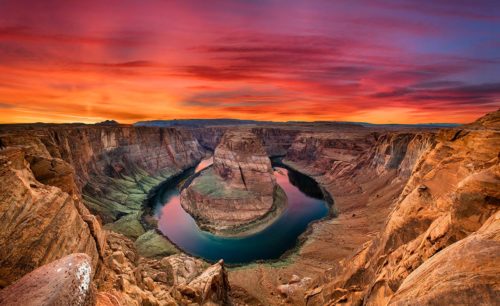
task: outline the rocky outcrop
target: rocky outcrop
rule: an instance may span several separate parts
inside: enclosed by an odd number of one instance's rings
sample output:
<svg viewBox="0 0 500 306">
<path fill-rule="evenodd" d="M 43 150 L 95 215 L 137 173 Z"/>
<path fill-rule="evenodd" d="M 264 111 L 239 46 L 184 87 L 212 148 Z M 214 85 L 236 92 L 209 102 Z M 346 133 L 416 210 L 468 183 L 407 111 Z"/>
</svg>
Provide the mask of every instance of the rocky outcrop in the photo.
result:
<svg viewBox="0 0 500 306">
<path fill-rule="evenodd" d="M 265 151 L 260 140 L 253 133 L 244 131 L 233 132 L 229 131 L 224 136 L 221 142 L 217 147 L 214 154 L 213 168 L 216 175 L 220 177 L 231 187 L 241 189 L 266 195 L 271 195 L 276 185 L 270 160 Z"/>
<path fill-rule="evenodd" d="M 181 194 L 181 203 L 184 209 L 192 215 L 202 227 L 215 232 L 228 234 L 242 227 L 268 216 L 271 211 L 275 211 L 278 205 L 283 206 L 283 197 L 282 192 L 276 183 L 270 161 L 262 146 L 261 142 L 253 133 L 246 131 L 228 131 L 215 151 L 213 166 L 201 172 Z"/>
<path fill-rule="evenodd" d="M 200 275 L 186 285 L 182 285 L 178 287 L 178 291 L 181 297 L 180 299 L 181 303 L 186 305 L 194 303 L 201 305 L 229 305 L 228 294 L 229 283 L 228 282 L 227 275 L 224 269 L 224 264 L 222 260 L 207 269 Z"/>
<path fill-rule="evenodd" d="M 0 304 L 5 306 L 24 305 L 28 306 L 51 305 L 95 305 L 95 291 L 92 287 L 91 281 L 93 277 L 94 271 L 91 266 L 91 258 L 85 254 L 72 254 L 43 266 L 29 273 L 8 287 L 0 291 Z"/>
<path fill-rule="evenodd" d="M 61 159 L 37 158 L 29 155 L 21 148 L 7 148 L 0 151 L 0 223 L 0 286 L 8 285 L 22 276 L 36 268 L 72 253 L 81 252 L 90 255 L 91 266 L 95 270 L 104 247 L 104 235 L 99 224 L 93 215 L 89 213 L 76 194 L 71 194 L 64 191 L 74 192 L 74 186 L 71 167 Z M 28 160 L 32 160 L 34 171 L 32 171 Z M 47 185 L 40 182 L 37 178 L 44 181 Z"/>
<path fill-rule="evenodd" d="M 97 305 L 104 305 L 112 304 L 119 305 L 188 305 L 194 303 L 201 305 L 224 305 L 227 301 L 227 295 L 230 288 L 228 283 L 225 269 L 222 262 L 211 266 L 202 261 L 183 254 L 178 254 L 166 257 L 155 259 L 144 258 L 138 254 L 131 240 L 117 233 L 109 233 L 108 238 L 108 245 L 102 269 L 95 281 L 99 292 L 97 296 Z"/>
<path fill-rule="evenodd" d="M 407 276 L 390 301 L 390 305 L 435 305 L 439 304 L 446 305 L 473 305 L 477 304 L 492 305 L 498 303 L 500 292 L 498 285 L 500 281 L 500 238 L 500 211 L 488 219 L 478 231 L 446 248 L 429 259 Z"/>
<path fill-rule="evenodd" d="M 498 229 L 493 225 L 500 201 L 500 183 L 499 153 L 500 134 L 499 123 L 500 112 L 490 115 L 488 120 L 480 120 L 472 125 L 442 131 L 435 137 L 435 142 L 426 149 L 417 160 L 406 185 L 380 234 L 366 244 L 355 256 L 344 263 L 327 284 L 311 290 L 307 296 L 308 305 L 322 305 L 326 303 L 346 302 L 354 304 L 363 303 L 368 305 L 405 304 L 409 303 L 422 304 L 447 301 L 453 304 L 470 304 L 474 298 L 481 300 L 498 298 L 498 276 L 498 265 L 493 254 L 498 246 Z M 480 229 L 483 225 L 494 231 L 485 239 Z M 466 251 L 465 246 L 475 247 Z M 387 166 L 393 165 L 388 158 Z M 404 158 L 398 165 L 404 165 Z M 431 288 L 437 291 L 427 293 Z M 484 251 L 478 245 L 484 246 Z"/>
</svg>

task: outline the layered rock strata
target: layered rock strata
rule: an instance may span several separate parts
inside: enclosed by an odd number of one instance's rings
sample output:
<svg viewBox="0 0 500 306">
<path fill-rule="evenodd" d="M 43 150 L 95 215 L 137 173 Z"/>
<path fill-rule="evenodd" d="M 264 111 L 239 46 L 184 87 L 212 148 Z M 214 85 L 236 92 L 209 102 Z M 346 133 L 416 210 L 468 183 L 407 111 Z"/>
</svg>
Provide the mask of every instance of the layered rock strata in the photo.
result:
<svg viewBox="0 0 500 306">
<path fill-rule="evenodd" d="M 500 278 L 498 272 L 500 268 L 497 258 L 499 243 L 498 211 L 500 200 L 500 170 L 499 166 L 500 138 L 500 111 L 482 118 L 473 124 L 453 129 L 442 130 L 435 138 L 433 144 L 422 151 L 419 158 L 408 157 L 416 161 L 411 171 L 399 168 L 400 173 L 412 173 L 388 217 L 385 225 L 377 236 L 366 243 L 353 257 L 341 262 L 327 278 L 326 283 L 311 290 L 306 296 L 307 305 L 319 305 L 340 303 L 373 305 L 474 304 L 479 301 L 489 304 L 498 299 Z M 404 158 L 399 166 L 405 165 Z M 414 148 L 422 148 L 415 143 Z"/>
<path fill-rule="evenodd" d="M 195 165 L 205 152 L 188 132 L 171 129 L 132 128 L 125 126 L 98 127 L 84 126 L 3 126 L 0 132 L 0 265 L 0 287 L 6 287 L 0 294 L 1 304 L 17 304 L 22 297 L 25 305 L 142 305 L 225 304 L 229 288 L 223 263 L 210 267 L 202 261 L 183 255 L 163 257 L 178 252 L 166 239 L 151 230 L 146 232 L 139 221 L 143 203 L 152 187 L 187 168 Z M 124 232 L 136 241 L 101 228 L 101 221 L 110 222 L 105 227 Z M 79 273 L 83 265 L 87 273 L 83 279 Z M 99 216 L 91 215 L 85 203 Z M 142 253 L 158 259 L 143 258 Z M 19 279 L 31 271 L 25 278 Z"/>
<path fill-rule="evenodd" d="M 163 256 L 178 252 L 164 237 L 144 229 L 140 221 L 144 202 L 150 189 L 168 178 L 196 164 L 204 155 L 204 151 L 188 132 L 174 129 L 146 128 L 135 128 L 127 126 L 20 126 L 2 126 L 0 130 L 0 179 L 0 246 L 0 286 L 6 286 L 28 272 L 42 265 L 72 253 L 81 252 L 88 254 L 92 259 L 92 267 L 97 270 L 99 260 L 102 256 L 105 240 L 101 225 L 125 234 L 134 239 L 138 238 L 138 247 L 151 256 Z"/>
<path fill-rule="evenodd" d="M 285 155 L 287 151 L 293 143 L 295 138 L 301 131 L 301 129 L 293 126 L 279 125 L 269 126 L 248 127 L 245 129 L 249 130 L 261 140 L 264 148 L 268 156 L 281 156 Z M 225 126 L 211 126 L 213 127 L 197 128 L 193 128 L 189 129 L 201 145 L 209 150 L 214 151 L 217 146 L 220 142 L 225 132 L 231 130 L 243 130 L 243 127 Z"/>
<path fill-rule="evenodd" d="M 60 159 L 47 157 L 39 158 L 30 155 L 22 148 L 11 147 L 0 150 L 0 246 L 0 287 L 5 286 L 38 267 L 75 252 L 87 253 L 90 257 L 92 269 L 96 269 L 105 245 L 105 237 L 97 220 L 82 203 L 75 190 L 73 171 L 70 165 Z M 29 166 L 33 164 L 33 171 Z"/>
<path fill-rule="evenodd" d="M 181 194 L 181 206 L 194 217 L 203 228 L 222 234 L 238 233 L 238 228 L 244 227 L 261 219 L 283 206 L 284 194 L 277 184 L 273 174 L 271 163 L 259 139 L 252 133 L 248 131 L 227 131 L 215 151 L 213 166 L 201 172 Z"/>
<path fill-rule="evenodd" d="M 203 149 L 188 131 L 171 128 L 152 128 L 124 126 L 105 126 L 59 125 L 37 126 L 16 125 L 18 126 L 2 126 L 0 130 L 0 141 L 3 147 L 23 150 L 30 169 L 40 183 L 57 186 L 65 193 L 78 197 L 81 209 L 88 209 L 100 219 L 106 228 L 122 233 L 133 239 L 141 238 L 138 243 L 151 245 L 151 241 L 155 242 L 157 251 L 147 253 L 154 256 L 164 256 L 176 251 L 165 238 L 147 231 L 141 223 L 144 203 L 151 189 L 168 179 L 195 165 L 205 154 Z M 73 252 L 82 251 L 74 248 Z"/>
</svg>

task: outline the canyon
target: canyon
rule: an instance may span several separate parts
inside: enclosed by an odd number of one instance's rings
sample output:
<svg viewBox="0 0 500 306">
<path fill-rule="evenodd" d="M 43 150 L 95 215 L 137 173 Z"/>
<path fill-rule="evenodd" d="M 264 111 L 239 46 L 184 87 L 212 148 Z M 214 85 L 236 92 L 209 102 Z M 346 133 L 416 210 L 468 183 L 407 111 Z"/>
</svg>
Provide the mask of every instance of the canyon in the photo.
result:
<svg viewBox="0 0 500 306">
<path fill-rule="evenodd" d="M 256 227 L 271 223 L 280 213 L 286 204 L 286 195 L 276 183 L 270 161 L 259 138 L 249 131 L 241 130 L 237 131 L 227 131 L 214 151 L 213 166 L 200 172 L 181 193 L 181 205 L 189 213 L 194 216 L 201 228 L 205 229 L 220 235 L 243 235 Z"/>
<path fill-rule="evenodd" d="M 160 127 L 117 125 L 4 125 L 0 127 L 0 287 L 0 304 L 12 305 L 15 297 L 38 304 L 125 305 L 333 305 L 409 305 L 497 303 L 500 298 L 500 266 L 498 258 L 500 251 L 500 111 L 495 111 L 468 125 L 442 129 L 405 126 L 366 126 L 350 123 L 323 122 L 307 123 L 277 123 Z M 237 267 L 227 266 L 223 261 L 209 262 L 187 255 L 159 232 L 147 204 L 152 194 L 162 185 L 196 165 L 214 152 L 214 165 L 208 169 L 237 189 L 254 188 L 267 196 L 277 189 L 270 172 L 269 157 L 281 156 L 283 164 L 313 178 L 333 204 L 327 217 L 310 224 L 296 248 L 276 261 L 261 261 Z M 232 225 L 240 225 L 263 216 L 271 209 L 273 200 L 260 201 L 256 214 L 245 214 L 241 205 L 225 212 Z M 181 191 L 194 204 L 205 201 L 190 193 L 191 187 Z M 191 181 L 194 187 L 203 176 L 203 172 Z M 71 277 L 62 280 L 58 270 Z M 41 302 L 33 298 L 40 295 L 46 298 Z M 44 276 L 47 285 L 37 285 Z M 68 302 L 68 294 L 77 299 Z"/>
</svg>

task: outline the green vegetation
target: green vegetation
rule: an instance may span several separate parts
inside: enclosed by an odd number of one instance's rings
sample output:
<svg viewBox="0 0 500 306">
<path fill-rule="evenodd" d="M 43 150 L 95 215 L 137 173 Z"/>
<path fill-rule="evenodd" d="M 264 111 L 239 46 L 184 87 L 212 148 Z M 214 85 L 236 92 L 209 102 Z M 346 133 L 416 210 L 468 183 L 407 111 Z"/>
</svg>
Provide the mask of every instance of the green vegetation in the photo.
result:
<svg viewBox="0 0 500 306">
<path fill-rule="evenodd" d="M 168 255 L 179 252 L 167 239 L 153 231 L 146 231 L 141 223 L 141 219 L 144 208 L 143 206 L 151 190 L 165 181 L 180 173 L 181 169 L 171 168 L 162 169 L 157 175 L 152 176 L 147 172 L 141 169 L 130 169 L 131 175 L 120 178 L 102 177 L 94 177 L 83 190 L 83 199 L 86 206 L 95 213 L 100 216 L 104 224 L 104 228 L 120 233 L 134 240 L 137 239 L 136 244 L 140 253 L 145 256 L 160 256 L 164 254 Z"/>
<path fill-rule="evenodd" d="M 172 255 L 180 252 L 177 248 L 164 237 L 156 232 L 156 230 L 150 230 L 142 235 L 135 241 L 135 245 L 139 254 L 146 257 L 162 257 Z"/>
<path fill-rule="evenodd" d="M 239 189 L 233 188 L 229 186 L 225 183 L 221 177 L 215 174 L 212 168 L 209 168 L 201 173 L 193 182 L 191 185 L 194 190 L 198 193 L 209 196 L 212 198 L 223 198 L 227 199 L 232 198 L 246 198 L 256 196 L 251 192 L 243 189 Z"/>
<path fill-rule="evenodd" d="M 112 223 L 109 223 L 104 226 L 104 228 L 120 233 L 132 239 L 136 239 L 145 233 L 144 227 L 142 225 L 140 221 L 141 215 L 139 211 L 138 213 L 134 213 L 127 215 Z"/>
</svg>

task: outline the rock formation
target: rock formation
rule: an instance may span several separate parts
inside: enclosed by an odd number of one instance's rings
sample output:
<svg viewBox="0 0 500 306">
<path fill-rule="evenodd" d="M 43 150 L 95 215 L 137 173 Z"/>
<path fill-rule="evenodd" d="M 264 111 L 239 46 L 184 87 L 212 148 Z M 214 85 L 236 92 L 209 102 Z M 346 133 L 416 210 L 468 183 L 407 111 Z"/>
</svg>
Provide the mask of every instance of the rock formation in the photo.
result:
<svg viewBox="0 0 500 306">
<path fill-rule="evenodd" d="M 95 269 L 104 247 L 104 236 L 96 219 L 81 202 L 77 195 L 72 193 L 74 189 L 73 173 L 71 167 L 65 162 L 59 159 L 41 158 L 26 155 L 25 151 L 21 148 L 7 148 L 0 151 L 0 246 L 0 286 L 6 286 L 32 270 L 69 254 L 77 252 L 87 253 L 91 258 L 91 265 Z M 28 160 L 32 161 L 34 170 L 32 172 Z"/>
<path fill-rule="evenodd" d="M 285 155 L 287 151 L 293 143 L 296 136 L 303 130 L 294 126 L 289 126 L 282 125 L 278 126 L 262 126 L 247 128 L 260 139 L 265 150 L 268 156 L 281 156 Z M 212 127 L 194 128 L 189 129 L 201 145 L 206 148 L 213 151 L 217 147 L 226 131 L 230 131 L 235 129 L 235 127 L 227 126 L 210 126 Z"/>
<path fill-rule="evenodd" d="M 29 163 L 29 167 L 40 183 L 57 186 L 64 192 L 75 195 L 83 200 L 84 205 L 76 205 L 89 210 L 100 218 L 105 227 L 122 233 L 134 239 L 146 234 L 147 230 L 142 226 L 140 219 L 143 209 L 143 204 L 152 188 L 169 178 L 196 164 L 206 153 L 188 131 L 171 128 L 153 128 L 122 126 L 68 126 L 64 125 L 34 126 L 18 125 L 1 127 L 0 132 L 0 140 L 4 147 L 21 149 Z M 161 245 L 171 244 L 161 236 L 147 234 L 140 241 L 153 237 Z M 164 255 L 173 247 L 169 246 L 163 253 L 160 249 L 159 254 Z M 71 252 L 83 251 L 75 249 Z"/>
<path fill-rule="evenodd" d="M 192 215 L 203 228 L 222 234 L 239 233 L 244 228 L 268 216 L 271 211 L 275 211 L 284 205 L 283 201 L 284 194 L 276 183 L 270 161 L 259 139 L 252 133 L 248 131 L 227 131 L 215 151 L 213 166 L 201 172 L 181 194 L 181 203 L 184 209 Z"/>
<path fill-rule="evenodd" d="M 52 305 L 95 305 L 95 291 L 91 286 L 94 271 L 91 266 L 91 259 L 87 254 L 79 254 L 72 254 L 43 266 L 27 274 L 10 286 L 0 291 L 0 304 L 6 306 L 26 305 L 27 306 Z"/>
<path fill-rule="evenodd" d="M 98 305 L 101 304 L 105 305 L 114 301 L 119 305 L 188 305 L 194 303 L 201 305 L 226 305 L 229 288 L 226 272 L 222 262 L 210 266 L 202 261 L 183 254 L 178 254 L 156 259 L 144 258 L 137 253 L 133 241 L 117 233 L 109 233 L 108 238 L 108 247 L 103 262 L 103 266 L 99 274 L 94 280 L 99 291 L 97 298 Z"/>
<path fill-rule="evenodd" d="M 497 285 L 500 280 L 497 272 L 499 267 L 495 258 L 499 246 L 497 214 L 500 196 L 499 148 L 500 138 L 500 111 L 470 125 L 441 131 L 436 137 L 435 142 L 422 152 L 414 166 L 408 181 L 388 218 L 387 223 L 378 236 L 365 244 L 354 257 L 340 267 L 330 282 L 311 291 L 307 296 L 307 305 L 320 305 L 342 301 L 355 304 L 364 303 L 369 305 L 404 304 L 472 304 L 476 301 L 494 301 L 499 295 Z"/>
<path fill-rule="evenodd" d="M 90 305 L 97 301 L 97 305 L 175 305 L 193 299 L 202 303 L 223 304 L 227 298 L 228 285 L 223 264 L 219 263 L 205 274 L 207 263 L 185 256 L 177 260 L 173 258 L 144 259 L 137 251 L 143 249 L 153 256 L 165 256 L 164 250 L 157 250 L 163 245 L 178 252 L 167 240 L 154 232 L 137 230 L 145 199 L 153 186 L 195 164 L 204 156 L 204 151 L 188 132 L 173 129 L 117 127 L 111 126 L 92 127 L 84 126 L 5 126 L 0 129 L 0 265 L 0 287 L 8 287 L 1 291 L 2 304 L 17 303 L 16 297 L 26 297 L 25 304 Z M 86 279 L 85 291 L 96 285 L 99 291 L 96 296 L 92 293 L 82 301 L 74 289 L 80 285 L 78 277 L 70 267 L 80 267 L 79 257 L 91 273 Z M 114 230 L 123 230 L 135 238 L 139 237 L 135 243 L 124 236 L 101 229 L 101 219 Z M 187 292 L 196 292 L 195 296 L 186 296 L 175 288 L 182 285 Z M 88 211 L 87 205 L 98 214 L 97 218 Z M 63 257 L 76 252 L 84 254 Z M 199 289 L 206 284 L 210 289 Z M 18 280 L 31 271 L 25 278 Z"/>
</svg>

